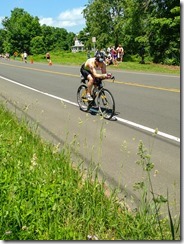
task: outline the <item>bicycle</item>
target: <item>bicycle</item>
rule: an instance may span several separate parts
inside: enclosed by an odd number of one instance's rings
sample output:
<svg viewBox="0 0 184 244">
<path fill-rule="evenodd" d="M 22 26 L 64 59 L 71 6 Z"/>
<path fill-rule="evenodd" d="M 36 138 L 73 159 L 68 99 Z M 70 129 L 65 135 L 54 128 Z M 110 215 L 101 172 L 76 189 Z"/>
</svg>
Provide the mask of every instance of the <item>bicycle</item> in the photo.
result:
<svg viewBox="0 0 184 244">
<path fill-rule="evenodd" d="M 87 87 L 86 83 L 87 85 L 88 80 L 83 77 L 81 77 L 81 82 L 82 84 L 78 87 L 77 94 L 77 100 L 79 107 L 82 111 L 87 112 L 92 108 L 94 107 L 95 109 L 97 106 L 97 109 L 104 119 L 110 120 L 114 115 L 115 113 L 115 101 L 112 94 L 111 93 L 108 89 L 104 88 L 102 81 L 102 79 L 97 78 L 95 79 L 91 95 L 93 99 L 92 101 L 88 101 L 87 97 L 86 99 Z M 112 77 L 113 81 L 116 78 Z"/>
</svg>

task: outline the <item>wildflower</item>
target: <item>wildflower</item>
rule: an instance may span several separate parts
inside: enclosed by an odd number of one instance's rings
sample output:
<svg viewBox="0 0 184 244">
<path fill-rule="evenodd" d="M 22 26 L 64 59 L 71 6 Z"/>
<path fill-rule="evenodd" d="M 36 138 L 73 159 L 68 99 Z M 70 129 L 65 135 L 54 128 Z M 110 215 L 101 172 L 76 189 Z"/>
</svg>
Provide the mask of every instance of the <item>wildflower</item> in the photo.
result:
<svg viewBox="0 0 184 244">
<path fill-rule="evenodd" d="M 93 236 L 89 235 L 87 236 L 88 240 L 98 240 L 98 239 L 95 235 Z"/>
<path fill-rule="evenodd" d="M 27 230 L 27 226 L 22 226 L 22 230 Z"/>
<path fill-rule="evenodd" d="M 59 143 L 54 147 L 53 152 L 53 154 L 57 154 L 59 151 L 60 143 Z"/>
<path fill-rule="evenodd" d="M 37 165 L 37 161 L 36 163 L 37 157 L 35 153 L 34 153 L 32 158 L 31 161 L 32 165 L 35 166 Z"/>
<path fill-rule="evenodd" d="M 36 160 L 37 162 L 37 157 L 35 153 L 34 152 L 32 159 L 31 158 L 31 163 L 30 170 L 33 170 L 34 168 L 37 164 Z"/>
</svg>

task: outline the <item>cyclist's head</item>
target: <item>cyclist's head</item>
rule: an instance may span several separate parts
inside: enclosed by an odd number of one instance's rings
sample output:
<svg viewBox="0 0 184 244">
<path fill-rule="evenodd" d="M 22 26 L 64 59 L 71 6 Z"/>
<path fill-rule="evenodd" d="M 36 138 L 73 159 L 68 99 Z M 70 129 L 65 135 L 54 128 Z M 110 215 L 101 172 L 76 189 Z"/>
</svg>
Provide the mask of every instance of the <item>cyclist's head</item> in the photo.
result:
<svg viewBox="0 0 184 244">
<path fill-rule="evenodd" d="M 101 63 L 103 63 L 105 60 L 105 54 L 103 52 L 99 52 L 95 55 L 96 61 L 97 61 Z"/>
</svg>

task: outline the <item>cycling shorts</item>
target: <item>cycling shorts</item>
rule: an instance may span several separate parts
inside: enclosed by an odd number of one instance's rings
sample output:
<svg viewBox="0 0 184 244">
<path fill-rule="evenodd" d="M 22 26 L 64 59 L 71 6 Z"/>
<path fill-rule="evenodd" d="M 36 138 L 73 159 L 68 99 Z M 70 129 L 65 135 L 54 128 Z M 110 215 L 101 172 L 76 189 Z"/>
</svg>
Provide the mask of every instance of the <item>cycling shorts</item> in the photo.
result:
<svg viewBox="0 0 184 244">
<path fill-rule="evenodd" d="M 80 71 L 84 78 L 87 79 L 88 75 L 93 75 L 92 72 L 89 71 L 84 68 L 84 63 L 81 67 Z"/>
</svg>

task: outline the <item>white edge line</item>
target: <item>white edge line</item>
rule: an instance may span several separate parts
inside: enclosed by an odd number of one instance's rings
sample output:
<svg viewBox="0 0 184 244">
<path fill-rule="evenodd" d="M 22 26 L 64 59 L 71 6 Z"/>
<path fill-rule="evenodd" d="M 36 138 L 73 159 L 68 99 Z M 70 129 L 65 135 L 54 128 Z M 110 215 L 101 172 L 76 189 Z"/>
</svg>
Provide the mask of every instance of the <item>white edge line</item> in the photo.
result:
<svg viewBox="0 0 184 244">
<path fill-rule="evenodd" d="M 153 134 L 157 134 L 161 136 L 180 143 L 180 138 L 167 134 L 163 132 L 158 131 L 155 133 L 155 130 L 150 128 L 133 122 L 123 119 L 119 117 L 116 117 L 117 120 L 122 123 L 130 125 L 134 127 L 139 128 L 146 131 L 153 133 Z M 0 78 L 8 81 L 15 84 L 23 87 L 37 92 L 44 95 L 54 98 L 67 103 L 76 106 L 78 106 L 78 104 L 54 95 L 44 92 L 41 91 L 34 88 L 30 87 L 26 85 L 21 84 L 15 81 L 9 79 L 2 76 L 0 76 Z"/>
<path fill-rule="evenodd" d="M 54 98 L 58 100 L 60 100 L 67 103 L 77 106 L 79 105 L 75 103 L 70 101 L 56 96 L 45 92 L 43 92 L 34 88 L 30 87 L 26 85 L 21 84 L 17 82 L 1 76 L 0 77 L 1 78 L 15 84 L 23 87 L 28 89 L 39 93 L 50 97 Z"/>
<path fill-rule="evenodd" d="M 116 117 L 117 120 L 123 123 L 133 126 L 137 128 L 139 128 L 146 131 L 150 132 L 156 135 L 157 134 L 161 136 L 175 141 L 180 142 L 180 138 L 164 133 L 165 132 L 156 131 L 156 129 L 152 129 L 148 127 L 132 122 L 121 118 L 120 117 Z"/>
</svg>

